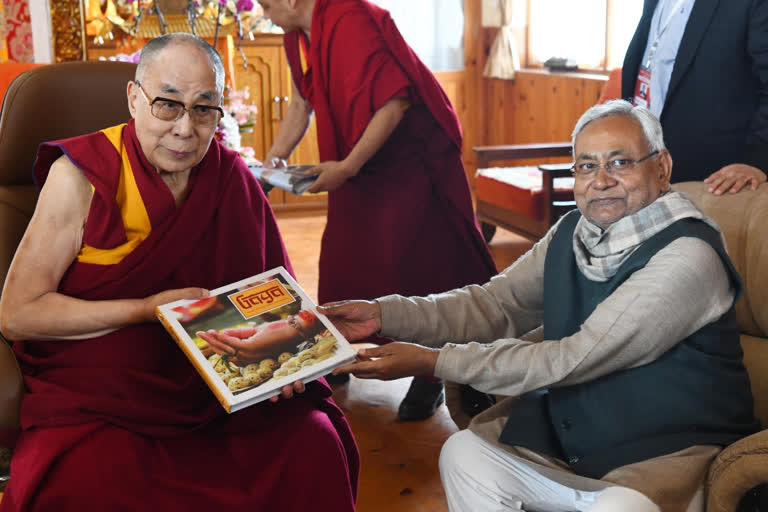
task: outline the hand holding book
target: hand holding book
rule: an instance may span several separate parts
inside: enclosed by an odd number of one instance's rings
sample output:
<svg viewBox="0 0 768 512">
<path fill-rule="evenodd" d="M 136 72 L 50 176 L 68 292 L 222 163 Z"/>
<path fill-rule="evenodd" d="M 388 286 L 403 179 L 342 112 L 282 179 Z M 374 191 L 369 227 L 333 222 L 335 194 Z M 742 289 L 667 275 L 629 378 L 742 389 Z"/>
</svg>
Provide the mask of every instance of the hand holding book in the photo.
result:
<svg viewBox="0 0 768 512">
<path fill-rule="evenodd" d="M 354 300 L 327 303 L 317 307 L 318 312 L 322 313 L 331 321 L 347 340 L 353 341 L 365 338 L 378 332 L 381 327 L 381 309 L 379 303 L 374 301 Z"/>
<path fill-rule="evenodd" d="M 434 375 L 440 349 L 426 347 L 412 343 L 395 342 L 380 346 L 362 349 L 358 353 L 355 362 L 335 368 L 333 374 L 350 373 L 359 378 L 367 379 L 390 380 L 413 376 Z"/>
<path fill-rule="evenodd" d="M 393 342 L 378 347 L 362 349 L 357 353 L 355 362 L 336 368 L 332 374 L 351 373 L 360 378 L 373 378 L 381 380 L 389 380 L 418 375 L 433 375 L 440 350 L 425 347 L 410 343 Z M 375 301 L 352 300 L 325 304 L 317 308 L 318 312 L 324 314 L 348 340 L 357 340 L 374 334 L 381 329 L 381 309 L 379 303 Z"/>
<path fill-rule="evenodd" d="M 357 170 L 351 169 L 345 161 L 327 161 L 319 164 L 313 168 L 306 171 L 306 174 L 315 176 L 316 180 L 306 191 L 310 193 L 315 193 L 333 191 L 337 189 L 344 184 L 347 180 L 356 175 Z"/>
<path fill-rule="evenodd" d="M 317 312 L 312 301 L 282 266 L 210 291 L 209 296 L 198 300 L 179 300 L 158 306 L 156 311 L 159 318 L 229 413 L 266 399 L 276 399 L 276 394 L 286 398 L 303 391 L 304 384 L 330 372 L 334 368 L 353 360 L 356 352 L 325 316 Z"/>
<path fill-rule="evenodd" d="M 276 167 L 267 167 L 257 163 L 248 166 L 251 171 L 260 182 L 282 189 L 297 195 L 300 195 L 307 191 L 317 178 L 315 174 L 306 173 L 316 167 L 313 165 L 291 165 Z"/>
</svg>

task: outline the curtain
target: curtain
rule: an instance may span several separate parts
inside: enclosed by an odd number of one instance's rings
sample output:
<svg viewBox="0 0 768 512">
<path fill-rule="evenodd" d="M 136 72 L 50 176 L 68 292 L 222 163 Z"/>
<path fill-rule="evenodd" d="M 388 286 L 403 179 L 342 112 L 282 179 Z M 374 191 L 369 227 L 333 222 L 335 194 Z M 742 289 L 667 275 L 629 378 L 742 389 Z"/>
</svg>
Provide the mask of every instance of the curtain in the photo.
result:
<svg viewBox="0 0 768 512">
<path fill-rule="evenodd" d="M 2 33 L 7 51 L 7 60 L 14 62 L 32 62 L 34 58 L 28 0 L 2 0 L 3 6 Z"/>
<path fill-rule="evenodd" d="M 0 62 L 8 62 L 8 52 L 6 39 L 7 35 L 7 27 L 5 17 L 4 8 L 2 2 L 0 2 Z"/>
<path fill-rule="evenodd" d="M 463 43 L 464 17 L 462 0 L 371 0 L 376 4 L 388 10 L 405 40 L 429 68 L 433 71 L 443 71 L 460 70 L 464 68 L 464 54 Z"/>
<path fill-rule="evenodd" d="M 509 79 L 513 79 L 515 75 L 516 70 L 520 68 L 520 60 L 515 41 L 512 29 L 513 9 L 514 0 L 498 0 L 498 3 L 501 16 L 501 26 L 491 47 L 490 54 L 483 72 L 484 76 L 492 78 Z"/>
</svg>

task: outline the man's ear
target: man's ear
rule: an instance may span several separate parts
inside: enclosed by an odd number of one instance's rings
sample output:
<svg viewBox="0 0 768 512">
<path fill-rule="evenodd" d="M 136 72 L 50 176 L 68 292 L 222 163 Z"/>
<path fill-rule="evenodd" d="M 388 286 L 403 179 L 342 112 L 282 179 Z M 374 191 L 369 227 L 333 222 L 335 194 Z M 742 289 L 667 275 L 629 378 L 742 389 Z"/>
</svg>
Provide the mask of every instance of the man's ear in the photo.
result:
<svg viewBox="0 0 768 512">
<path fill-rule="evenodd" d="M 671 174 L 673 165 L 673 161 L 670 152 L 664 148 L 659 154 L 657 158 L 659 169 L 659 178 L 662 185 L 662 190 L 666 191 L 670 187 Z"/>
<path fill-rule="evenodd" d="M 135 102 L 137 101 L 137 97 L 139 93 L 138 89 L 138 85 L 133 81 L 128 81 L 126 92 L 127 94 L 128 107 L 132 118 L 135 118 L 136 108 Z"/>
</svg>

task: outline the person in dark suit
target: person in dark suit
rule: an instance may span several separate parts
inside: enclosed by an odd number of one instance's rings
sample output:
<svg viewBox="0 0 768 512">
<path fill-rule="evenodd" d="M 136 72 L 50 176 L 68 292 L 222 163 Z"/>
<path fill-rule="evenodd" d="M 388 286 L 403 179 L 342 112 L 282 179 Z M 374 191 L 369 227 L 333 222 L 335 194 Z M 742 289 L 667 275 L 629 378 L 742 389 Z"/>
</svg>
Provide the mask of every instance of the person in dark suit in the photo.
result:
<svg viewBox="0 0 768 512">
<path fill-rule="evenodd" d="M 674 182 L 703 180 L 711 185 L 710 191 L 717 195 L 727 192 L 735 193 L 748 185 L 752 190 L 765 181 L 768 168 L 768 0 L 646 0 L 641 18 L 624 60 L 622 76 L 622 97 L 642 105 L 644 89 L 650 87 L 649 109 L 660 117 L 669 151 L 676 156 Z M 647 69 L 651 79 L 642 79 Z"/>
</svg>

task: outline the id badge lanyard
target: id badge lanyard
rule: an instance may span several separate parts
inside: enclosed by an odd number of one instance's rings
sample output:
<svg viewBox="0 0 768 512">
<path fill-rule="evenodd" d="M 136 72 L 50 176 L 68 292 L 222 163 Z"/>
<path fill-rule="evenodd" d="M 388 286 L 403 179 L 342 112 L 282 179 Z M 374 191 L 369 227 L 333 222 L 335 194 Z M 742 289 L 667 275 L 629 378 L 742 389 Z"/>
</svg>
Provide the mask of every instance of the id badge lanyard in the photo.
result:
<svg viewBox="0 0 768 512">
<path fill-rule="evenodd" d="M 636 87 L 633 104 L 646 108 L 650 108 L 650 97 L 651 75 L 652 62 L 659 45 L 669 26 L 672 19 L 685 0 L 677 0 L 663 22 L 659 27 L 649 50 L 647 59 L 639 68 Z"/>
</svg>

